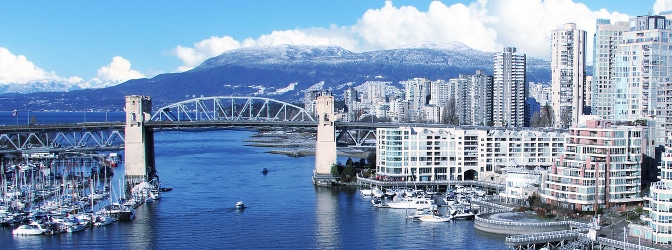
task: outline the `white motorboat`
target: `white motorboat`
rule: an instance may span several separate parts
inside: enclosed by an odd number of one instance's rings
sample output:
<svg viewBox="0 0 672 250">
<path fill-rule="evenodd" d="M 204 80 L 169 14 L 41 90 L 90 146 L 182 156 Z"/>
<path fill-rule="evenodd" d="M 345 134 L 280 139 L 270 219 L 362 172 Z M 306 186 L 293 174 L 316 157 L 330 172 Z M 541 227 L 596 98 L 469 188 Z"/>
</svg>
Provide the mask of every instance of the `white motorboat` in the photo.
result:
<svg viewBox="0 0 672 250">
<path fill-rule="evenodd" d="M 380 188 L 376 187 L 372 189 L 372 196 L 379 197 L 379 198 L 384 196 L 385 194 Z"/>
<path fill-rule="evenodd" d="M 421 216 L 416 219 L 417 221 L 426 222 L 448 222 L 451 220 L 450 216 L 441 215 L 435 214 L 429 214 L 431 215 L 427 215 Z"/>
<path fill-rule="evenodd" d="M 474 219 L 475 215 L 476 214 L 472 212 L 470 207 L 465 205 L 459 205 L 451 209 L 451 213 L 452 219 L 457 220 L 463 220 Z"/>
<path fill-rule="evenodd" d="M 103 215 L 98 215 L 94 217 L 93 221 L 93 225 L 96 226 L 103 226 L 111 224 L 116 221 L 116 219 L 112 217 Z"/>
<path fill-rule="evenodd" d="M 447 222 L 451 220 L 451 216 L 446 216 L 439 213 L 437 205 L 432 205 L 430 209 L 420 209 L 416 210 L 416 212 L 413 216 L 414 221 L 431 222 Z"/>
<path fill-rule="evenodd" d="M 429 209 L 433 204 L 434 206 L 434 201 L 428 198 L 422 198 L 412 197 L 410 198 L 403 198 L 397 201 L 387 202 L 388 207 L 390 208 L 401 209 L 412 209 L 425 208 Z"/>
<path fill-rule="evenodd" d="M 12 231 L 12 234 L 17 235 L 41 235 L 46 233 L 47 229 L 43 228 L 39 223 L 35 222 L 31 222 L 30 224 L 26 225 L 22 225 Z"/>
<path fill-rule="evenodd" d="M 364 197 L 369 197 L 373 195 L 373 190 L 371 189 L 360 189 L 359 191 L 361 196 Z"/>
<path fill-rule="evenodd" d="M 244 203 L 241 199 L 241 201 L 236 202 L 236 209 L 242 209 L 246 208 Z"/>
<path fill-rule="evenodd" d="M 431 215 L 431 210 L 423 208 L 419 208 L 411 215 L 407 215 L 407 218 L 412 219 L 417 219 L 423 216 Z"/>
</svg>

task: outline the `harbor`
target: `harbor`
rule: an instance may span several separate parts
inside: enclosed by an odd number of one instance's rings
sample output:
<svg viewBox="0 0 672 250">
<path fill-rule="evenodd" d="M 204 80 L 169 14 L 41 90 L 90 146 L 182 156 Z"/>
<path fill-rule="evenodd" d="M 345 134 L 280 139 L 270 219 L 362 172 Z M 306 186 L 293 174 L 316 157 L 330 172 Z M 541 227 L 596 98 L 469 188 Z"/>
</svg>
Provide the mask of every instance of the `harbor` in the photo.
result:
<svg viewBox="0 0 672 250">
<path fill-rule="evenodd" d="M 652 244 L 639 238 L 634 238 L 624 233 L 614 235 L 614 227 L 608 224 L 604 226 L 599 223 L 599 217 L 594 217 L 590 220 L 582 219 L 577 217 L 570 219 L 566 216 L 554 214 L 540 217 L 535 211 L 520 212 L 521 202 L 510 203 L 498 195 L 503 186 L 491 183 L 474 181 L 446 181 L 414 182 L 386 181 L 358 178 L 359 192 L 362 198 L 370 200 L 373 207 L 380 209 L 403 209 L 405 218 L 417 222 L 448 222 L 458 220 L 474 220 L 473 227 L 479 231 L 506 236 L 505 243 L 509 249 L 525 250 L 540 249 L 662 249 L 672 249 L 671 247 Z"/>
<path fill-rule="evenodd" d="M 126 187 L 123 176 L 113 180 L 117 167 L 123 164 L 122 159 L 118 153 L 101 154 L 97 153 L 37 153 L 35 154 L 6 155 L 2 158 L 0 212 L 0 226 L 12 229 L 12 235 L 50 235 L 80 232 L 87 228 L 105 226 L 120 221 L 132 221 L 135 216 L 135 209 L 144 203 L 160 199 L 160 185 L 158 179 L 132 187 Z"/>
</svg>

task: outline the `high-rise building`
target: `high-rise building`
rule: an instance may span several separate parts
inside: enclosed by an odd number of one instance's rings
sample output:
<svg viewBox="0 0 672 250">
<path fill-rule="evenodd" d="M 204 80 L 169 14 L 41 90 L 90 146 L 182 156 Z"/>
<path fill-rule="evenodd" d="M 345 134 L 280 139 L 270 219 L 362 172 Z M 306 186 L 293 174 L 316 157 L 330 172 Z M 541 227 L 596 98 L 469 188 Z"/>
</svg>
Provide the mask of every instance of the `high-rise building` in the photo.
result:
<svg viewBox="0 0 672 250">
<path fill-rule="evenodd" d="M 630 19 L 630 30 L 624 33 L 616 54 L 614 73 L 612 77 L 614 96 L 614 119 L 618 121 L 632 121 L 649 117 L 654 117 L 659 128 L 653 139 L 657 145 L 665 145 L 668 149 L 672 144 L 665 142 L 665 130 L 669 135 L 672 130 L 672 108 L 668 106 L 671 102 L 672 95 L 667 93 L 672 85 L 672 77 L 669 73 L 672 69 L 672 65 L 669 60 L 672 43 L 670 39 L 672 24 L 670 18 L 665 16 L 638 16 Z"/>
<path fill-rule="evenodd" d="M 401 84 L 405 86 L 405 99 L 409 104 L 409 109 L 410 121 L 418 121 L 422 119 L 422 111 L 425 105 L 428 104 L 428 99 L 430 92 L 430 81 L 426 79 L 422 78 L 416 78 L 401 82 Z"/>
<path fill-rule="evenodd" d="M 659 181 L 651 184 L 649 196 L 645 199 L 649 202 L 643 207 L 649 211 L 648 224 L 640 235 L 658 244 L 672 244 L 672 175 L 672 107 L 669 106 L 672 101 L 672 95 L 668 94 L 672 85 L 671 66 L 672 54 L 672 15 L 666 12 L 660 15 L 650 16 L 641 16 L 630 18 L 630 30 L 624 33 L 618 49 L 614 81 L 617 102 L 614 108 L 616 119 L 641 119 L 645 117 L 652 117 L 655 121 L 653 145 L 664 145 L 665 151 L 661 157 Z"/>
<path fill-rule="evenodd" d="M 515 47 L 508 47 L 499 53 L 495 53 L 494 58 L 493 91 L 492 95 L 493 99 L 493 119 L 494 125 L 499 126 L 504 126 L 523 127 L 527 118 L 525 104 L 528 93 L 526 78 L 526 55 L 517 53 Z"/>
<path fill-rule="evenodd" d="M 567 128 L 578 122 L 579 116 L 583 114 L 585 102 L 585 91 L 586 31 L 576 29 L 576 24 L 572 23 L 568 23 L 563 25 L 562 29 L 553 30 L 551 36 L 551 59 L 552 89 L 553 93 L 552 100 L 555 127 L 560 128 Z"/>
<path fill-rule="evenodd" d="M 597 19 L 596 26 L 596 31 L 594 35 L 593 60 L 593 76 L 591 90 L 591 115 L 596 115 L 606 120 L 614 121 L 614 112 L 613 108 L 615 100 L 614 95 L 614 82 L 611 77 L 615 72 L 616 53 L 621 42 L 623 33 L 629 30 L 628 22 L 618 22 L 611 24 L 609 19 Z"/>
</svg>

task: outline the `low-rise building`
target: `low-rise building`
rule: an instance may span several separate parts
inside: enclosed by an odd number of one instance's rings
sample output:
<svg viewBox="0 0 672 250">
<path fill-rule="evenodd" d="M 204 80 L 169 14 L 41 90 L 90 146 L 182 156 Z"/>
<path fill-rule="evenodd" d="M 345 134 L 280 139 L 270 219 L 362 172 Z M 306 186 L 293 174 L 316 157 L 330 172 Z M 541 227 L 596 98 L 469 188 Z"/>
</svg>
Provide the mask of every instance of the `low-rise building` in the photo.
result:
<svg viewBox="0 0 672 250">
<path fill-rule="evenodd" d="M 555 158 L 562 152 L 565 133 L 561 131 L 553 131 L 492 128 L 493 127 L 447 127 L 443 128 L 423 127 L 377 128 L 377 175 L 382 179 L 406 181 L 463 180 L 478 180 L 489 181 L 507 162 L 516 162 L 524 166 L 546 168 L 550 167 Z"/>
</svg>

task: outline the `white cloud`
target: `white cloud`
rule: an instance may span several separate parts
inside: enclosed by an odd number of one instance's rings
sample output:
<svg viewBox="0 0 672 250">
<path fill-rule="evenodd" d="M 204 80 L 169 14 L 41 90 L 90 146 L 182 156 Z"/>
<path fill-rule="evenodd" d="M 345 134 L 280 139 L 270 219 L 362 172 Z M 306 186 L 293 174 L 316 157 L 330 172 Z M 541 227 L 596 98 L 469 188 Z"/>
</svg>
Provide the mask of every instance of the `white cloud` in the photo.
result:
<svg viewBox="0 0 672 250">
<path fill-rule="evenodd" d="M 209 38 L 196 43 L 195 43 L 193 48 L 188 47 L 178 46 L 174 49 L 175 55 L 183 61 L 183 65 L 178 68 L 178 72 L 186 71 L 200 64 L 206 59 L 213 57 L 227 50 L 237 49 L 241 47 L 240 42 L 228 36 L 220 37 L 213 36 Z"/>
<path fill-rule="evenodd" d="M 578 29 L 586 30 L 588 34 L 588 60 L 592 59 L 592 38 L 595 28 L 595 19 L 600 18 L 610 19 L 613 21 L 628 21 L 628 15 L 603 9 L 591 10 L 586 5 L 569 0 L 477 0 L 468 4 L 457 3 L 449 6 L 439 1 L 431 2 L 426 12 L 411 6 L 395 6 L 392 1 L 387 1 L 380 9 L 369 9 L 353 26 L 340 26 L 334 25 L 324 28 L 318 28 L 276 31 L 255 38 L 248 38 L 240 42 L 230 37 L 212 37 L 199 42 L 192 47 L 179 46 L 174 50 L 183 63 L 179 71 L 191 69 L 204 61 L 225 51 L 243 47 L 276 45 L 283 44 L 336 45 L 355 52 L 396 48 L 419 41 L 443 42 L 460 41 L 476 49 L 487 51 L 499 51 L 505 47 L 517 47 L 518 51 L 532 57 L 549 58 L 550 35 L 552 30 L 561 28 L 564 23 L 576 23 Z M 656 10 L 672 9 L 672 0 L 658 0 L 655 5 Z"/>
<path fill-rule="evenodd" d="M 672 0 L 658 0 L 654 3 L 653 10 L 653 14 L 657 14 L 663 11 L 672 11 Z M 646 14 L 647 13 L 642 13 L 642 15 Z"/>
<path fill-rule="evenodd" d="M 145 76 L 141 73 L 137 71 L 131 69 L 131 65 L 129 61 L 120 56 L 116 56 L 112 58 L 111 63 L 98 69 L 97 74 L 99 79 L 104 82 L 110 81 L 115 82 L 121 82 L 132 79 L 144 78 Z"/>
<path fill-rule="evenodd" d="M 0 46 L 0 84 L 13 83 L 26 83 L 31 80 L 52 79 L 56 79 L 59 77 L 53 72 L 48 72 L 36 66 L 23 55 L 19 55 L 17 56 L 13 54 L 6 48 Z"/>
</svg>

